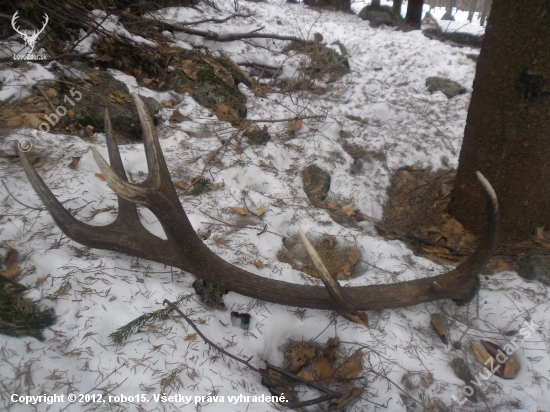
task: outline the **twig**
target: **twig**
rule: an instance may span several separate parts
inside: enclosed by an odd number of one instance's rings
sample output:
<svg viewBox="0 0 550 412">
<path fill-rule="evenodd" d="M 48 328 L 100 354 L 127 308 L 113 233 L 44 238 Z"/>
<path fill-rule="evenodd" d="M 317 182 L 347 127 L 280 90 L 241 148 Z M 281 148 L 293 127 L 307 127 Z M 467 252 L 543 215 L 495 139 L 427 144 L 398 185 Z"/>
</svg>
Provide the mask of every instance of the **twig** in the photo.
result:
<svg viewBox="0 0 550 412">
<path fill-rule="evenodd" d="M 209 22 L 219 23 L 223 23 L 233 18 L 238 17 L 246 18 L 251 17 L 251 14 L 234 13 L 224 18 L 209 18 L 201 20 L 196 21 L 182 22 L 178 22 L 178 24 L 187 26 L 199 24 Z M 163 24 L 168 24 L 170 23 L 160 22 Z"/>
<path fill-rule="evenodd" d="M 317 119 L 326 118 L 326 115 L 313 115 L 309 116 L 298 116 L 290 118 L 278 119 L 246 119 L 252 123 L 271 123 L 284 122 L 300 120 L 311 119 Z"/>
<path fill-rule="evenodd" d="M 37 85 L 36 87 L 41 93 L 48 102 L 53 112 L 57 111 L 56 110 L 56 109 L 48 95 L 47 95 L 41 87 Z"/>
<path fill-rule="evenodd" d="M 205 163 L 200 175 L 195 178 L 194 181 L 203 176 L 207 166 L 214 157 L 220 150 L 229 145 L 229 144 L 233 139 L 237 137 L 241 131 L 240 129 L 235 132 L 232 135 L 229 139 L 211 153 Z M 184 194 L 188 192 L 192 186 L 193 185 L 189 185 L 189 186 L 184 192 Z"/>
<path fill-rule="evenodd" d="M 45 209 L 30 206 L 25 204 L 17 199 L 10 191 L 4 181 L 5 180 L 1 180 L 2 183 L 5 188 L 11 197 L 18 203 L 25 207 L 29 208 L 33 210 L 43 211 Z"/>
</svg>

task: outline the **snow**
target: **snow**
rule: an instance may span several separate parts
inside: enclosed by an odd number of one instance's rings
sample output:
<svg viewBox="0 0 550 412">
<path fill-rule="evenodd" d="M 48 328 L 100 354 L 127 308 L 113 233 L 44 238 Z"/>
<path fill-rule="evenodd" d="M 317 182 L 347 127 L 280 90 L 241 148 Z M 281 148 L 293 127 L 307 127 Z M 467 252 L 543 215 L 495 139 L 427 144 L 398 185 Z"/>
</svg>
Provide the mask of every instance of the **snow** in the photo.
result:
<svg viewBox="0 0 550 412">
<path fill-rule="evenodd" d="M 391 411 L 404 411 L 401 379 L 406 371 L 432 373 L 436 383 L 410 395 L 425 402 L 433 396 L 460 411 L 451 396 L 462 399 L 463 382 L 453 374 L 449 361 L 462 356 L 482 370 L 469 350 L 469 340 L 494 339 L 501 343 L 511 339 L 503 334 L 531 319 L 538 327 L 514 354 L 522 368 L 514 381 L 491 377 L 480 390 L 494 410 L 534 411 L 547 409 L 548 369 L 547 288 L 509 271 L 483 278 L 478 299 L 463 307 L 448 300 L 368 313 L 372 324 L 368 329 L 326 311 L 306 310 L 304 319 L 297 316 L 294 308 L 258 301 L 232 292 L 224 297 L 228 312 L 208 308 L 194 294 L 190 273 L 119 253 L 87 248 L 63 236 L 47 212 L 29 209 L 14 201 L 1 185 L 0 242 L 20 251 L 22 274 L 18 280 L 30 288 L 27 296 L 55 309 L 57 323 L 44 331 L 45 341 L 0 335 L 0 367 L 2 371 L 2 407 L 11 411 L 50 410 L 45 402 L 34 406 L 10 402 L 8 394 L 144 394 L 151 402 L 91 404 L 55 404 L 53 410 L 120 410 L 140 408 L 144 410 L 262 411 L 278 409 L 270 403 L 227 403 L 227 396 L 269 394 L 257 375 L 211 349 L 202 340 L 184 340 L 193 330 L 178 316 L 149 324 L 121 346 L 111 345 L 108 335 L 141 315 L 162 308 L 162 300 L 189 296 L 182 308 L 208 338 L 238 356 L 253 357 L 252 365 L 263 368 L 263 359 L 279 366 L 284 360 L 284 347 L 289 339 L 321 342 L 338 335 L 347 354 L 363 346 L 366 392 L 352 411 L 379 411 L 374 402 Z M 361 230 L 340 226 L 324 210 L 313 208 L 302 189 L 301 170 L 313 163 L 330 172 L 332 181 L 329 199 L 344 199 L 371 218 L 380 219 L 392 170 L 409 165 L 437 168 L 456 167 L 471 93 L 448 99 L 441 93 L 428 94 L 424 80 L 431 76 L 446 76 L 471 89 L 476 67 L 462 62 L 476 50 L 449 46 L 414 32 L 405 33 L 386 27 L 373 29 L 355 15 L 312 10 L 301 4 L 274 1 L 267 3 L 240 2 L 254 17 L 232 19 L 222 25 L 203 23 L 192 27 L 227 32 L 240 32 L 265 26 L 264 32 L 301 36 L 321 32 L 328 44 L 338 40 L 348 49 L 351 73 L 334 83 L 319 82 L 330 88 L 322 97 L 304 92 L 257 97 L 245 88 L 249 119 L 277 119 L 324 114 L 325 119 L 305 120 L 294 138 L 288 138 L 287 123 L 265 123 L 273 139 L 265 146 L 247 146 L 245 158 L 229 150 L 207 176 L 224 188 L 198 196 L 179 196 L 192 224 L 199 233 L 213 232 L 205 244 L 224 259 L 258 275 L 298 283 L 318 284 L 275 258 L 283 240 L 301 230 L 313 239 L 329 233 L 358 248 L 367 263 L 360 275 L 343 286 L 381 284 L 432 276 L 450 269 L 416 256 L 400 242 L 379 238 L 368 221 Z M 3 138 L 1 150 L 13 154 L 14 139 L 30 138 L 44 165 L 37 170 L 59 200 L 81 220 L 100 227 L 115 219 L 116 196 L 96 174 L 100 172 L 90 152 L 93 146 L 106 158 L 105 136 L 98 134 L 97 142 L 85 142 L 77 136 L 56 135 L 24 129 Z M 108 72 L 128 85 L 129 90 L 162 102 L 181 97 L 179 105 L 163 109 L 158 130 L 161 144 L 173 181 L 187 181 L 199 174 L 209 153 L 235 131 L 185 94 L 153 91 L 140 87 L 134 77 L 112 69 Z M 192 42 L 227 51 L 236 61 L 252 61 L 282 67 L 284 78 L 295 79 L 298 55 L 289 59 L 280 52 L 288 42 L 261 39 L 220 43 L 179 33 L 174 40 L 176 47 L 190 48 Z M 22 69 L 2 68 L 0 100 L 7 103 L 27 96 L 32 85 L 55 76 L 53 67 L 28 62 Z M 0 164 L 0 177 L 19 202 L 38 208 L 42 204 L 19 166 L 5 161 Z M 176 22 L 227 16 L 233 12 L 233 1 L 217 1 L 220 12 L 200 4 L 196 9 L 170 8 L 161 12 L 165 19 Z M 346 142 L 387 155 L 386 163 L 373 160 L 360 175 L 349 175 L 353 159 L 341 149 L 341 131 L 350 132 Z M 119 146 L 127 175 L 141 182 L 148 173 L 142 144 Z M 217 226 L 210 216 L 232 224 L 238 219 L 228 206 L 243 206 L 243 198 L 251 210 L 267 206 L 265 214 L 251 222 L 258 230 Z M 448 322 L 451 341 L 462 341 L 464 352 L 443 344 L 429 327 L 430 313 L 440 312 Z M 199 396 L 215 393 L 226 397 L 226 402 L 156 403 L 152 396 L 165 393 Z M 148 230 L 163 238 L 164 232 L 151 211 L 140 208 L 141 220 Z M 248 332 L 231 324 L 230 311 L 249 312 L 252 317 Z M 107 29 L 146 44 L 151 42 L 125 31 L 114 18 L 106 20 Z M 169 126 L 167 119 L 175 109 L 193 120 Z M 76 171 L 68 168 L 71 156 L 82 156 Z M 463 410 L 487 410 L 483 401 L 475 407 L 467 404 Z M 355 115 L 367 120 L 364 125 L 345 117 Z M 466 17 L 458 12 L 456 25 L 465 24 Z M 265 264 L 261 270 L 252 263 L 257 259 Z M 97 22 L 105 17 L 99 12 L 93 12 Z M 256 236 L 267 223 L 269 232 Z M 90 51 L 90 43 L 77 52 Z M 228 242 L 215 242 L 220 235 Z M 168 377 L 178 377 L 169 386 Z"/>
</svg>

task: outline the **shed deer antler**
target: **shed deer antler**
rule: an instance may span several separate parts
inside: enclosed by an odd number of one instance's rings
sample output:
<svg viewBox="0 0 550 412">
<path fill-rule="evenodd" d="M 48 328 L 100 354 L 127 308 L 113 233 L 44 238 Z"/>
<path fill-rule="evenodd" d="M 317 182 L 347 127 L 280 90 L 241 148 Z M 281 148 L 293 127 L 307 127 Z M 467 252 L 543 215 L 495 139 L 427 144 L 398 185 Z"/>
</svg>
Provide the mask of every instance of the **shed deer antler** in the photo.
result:
<svg viewBox="0 0 550 412">
<path fill-rule="evenodd" d="M 486 193 L 488 201 L 488 223 L 477 250 L 463 263 L 453 270 L 441 275 L 393 284 L 341 288 L 336 280 L 324 281 L 326 287 L 295 284 L 263 277 L 249 272 L 224 261 L 207 247 L 195 232 L 179 200 L 169 174 L 152 120 L 140 98 L 134 94 L 134 99 L 143 129 L 144 144 L 149 174 L 142 184 L 130 184 L 127 179 L 107 111 L 105 117 L 105 130 L 111 167 L 93 147 L 93 155 L 107 182 L 118 196 L 119 214 L 114 222 L 104 227 L 90 226 L 75 219 L 59 202 L 41 179 L 24 152 L 18 150 L 23 167 L 32 185 L 62 231 L 70 238 L 89 247 L 122 252 L 176 267 L 231 291 L 254 298 L 285 305 L 308 308 L 334 310 L 345 313 L 355 310 L 368 310 L 403 307 L 441 299 L 452 299 L 461 303 L 472 297 L 478 283 L 477 274 L 495 249 L 498 233 L 498 204 L 496 194 L 486 179 L 477 171 L 477 176 Z M 142 226 L 137 213 L 136 203 L 148 208 L 156 215 L 168 239 L 164 240 L 153 235 Z"/>
</svg>

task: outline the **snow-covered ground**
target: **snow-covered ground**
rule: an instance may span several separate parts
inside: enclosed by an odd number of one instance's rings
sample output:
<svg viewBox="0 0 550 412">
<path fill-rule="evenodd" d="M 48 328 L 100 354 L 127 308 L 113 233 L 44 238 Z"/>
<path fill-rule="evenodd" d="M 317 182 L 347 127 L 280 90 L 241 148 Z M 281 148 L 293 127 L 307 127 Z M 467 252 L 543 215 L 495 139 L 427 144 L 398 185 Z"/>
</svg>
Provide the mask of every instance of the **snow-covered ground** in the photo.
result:
<svg viewBox="0 0 550 412">
<path fill-rule="evenodd" d="M 111 344 L 108 335 L 141 315 L 162 308 L 163 299 L 175 300 L 182 295 L 190 297 L 181 309 L 196 322 L 205 336 L 237 356 L 253 357 L 252 364 L 263 368 L 263 359 L 281 366 L 287 340 L 325 342 L 336 335 L 343 344 L 341 350 L 349 354 L 364 348 L 364 394 L 351 410 L 362 411 L 406 411 L 401 395 L 405 392 L 423 403 L 436 396 L 454 410 L 548 411 L 549 369 L 548 288 L 509 272 L 481 278 L 480 297 L 465 307 L 446 301 L 369 313 L 371 327 L 363 327 L 326 311 L 306 310 L 304 317 L 293 308 L 257 301 L 231 292 L 224 297 L 228 312 L 206 308 L 190 287 L 195 277 L 176 269 L 113 252 L 85 248 L 62 235 L 47 212 L 34 210 L 17 203 L 1 185 L 0 242 L 19 251 L 22 273 L 18 281 L 31 288 L 27 296 L 56 311 L 57 323 L 44 331 L 45 341 L 0 335 L 1 408 L 15 411 L 38 410 L 143 410 L 252 411 L 282 410 L 270 403 L 229 403 L 227 396 L 269 394 L 256 374 L 209 348 L 182 319 L 174 316 L 147 326 L 121 346 Z M 264 32 L 301 36 L 321 32 L 327 45 L 339 40 L 348 49 L 351 73 L 334 83 L 318 84 L 327 88 L 325 95 L 297 92 L 257 97 L 245 88 L 249 119 L 275 119 L 324 114 L 324 120 L 306 120 L 294 138 L 289 138 L 287 123 L 266 123 L 272 138 L 266 146 L 249 146 L 242 155 L 229 150 L 208 177 L 224 186 L 219 190 L 180 198 L 196 231 L 212 233 L 206 244 L 223 258 L 260 275 L 301 284 L 305 277 L 275 258 L 284 238 L 303 230 L 312 239 L 328 234 L 357 246 L 366 262 L 359 277 L 342 283 L 348 286 L 401 281 L 439 274 L 449 269 L 412 254 L 402 243 L 377 237 L 370 222 L 362 222 L 362 231 L 337 225 L 324 210 L 313 208 L 303 190 L 300 170 L 314 163 L 331 173 L 330 199 L 344 200 L 372 219 L 380 219 L 391 171 L 403 166 L 456 167 L 476 67 L 465 56 L 478 50 L 453 47 L 425 37 L 418 30 L 406 33 L 385 27 L 373 29 L 356 15 L 313 10 L 301 4 L 290 4 L 279 0 L 266 3 L 240 2 L 254 17 L 233 19 L 222 25 L 206 23 L 195 27 L 226 32 L 251 30 L 265 25 Z M 65 207 L 77 212 L 77 218 L 99 226 L 113 221 L 116 196 L 96 174 L 100 172 L 92 157 L 92 145 L 106 157 L 105 137 L 100 134 L 94 144 L 73 136 L 56 135 L 24 129 L 1 138 L 2 150 L 13 152 L 14 139 L 29 138 L 44 164 L 38 172 Z M 199 174 L 209 153 L 221 144 L 217 136 L 227 137 L 235 130 L 185 95 L 177 108 L 190 119 L 170 127 L 166 119 L 159 127 L 160 142 L 174 181 L 186 180 Z M 474 375 L 483 368 L 470 352 L 470 340 L 489 339 L 502 345 L 511 339 L 504 334 L 529 321 L 536 329 L 514 354 L 522 369 L 513 381 L 493 377 L 481 383 L 479 404 L 458 406 L 451 398 L 463 399 L 464 382 L 455 376 L 449 362 L 457 356 L 469 361 Z M 271 40 L 223 43 L 203 42 L 212 49 L 223 49 L 237 61 L 253 61 L 277 66 L 285 62 L 284 76 L 291 78 L 297 74 L 287 56 L 276 53 L 288 43 Z M 10 394 L 35 395 L 52 394 L 77 394 L 145 395 L 149 402 L 66 403 L 27 405 L 10 401 Z M 1 72 L 1 102 L 26 96 L 32 84 L 52 74 L 37 63 L 28 63 L 28 71 L 19 74 L 10 68 Z M 3 159 L 0 165 L 0 178 L 22 204 L 40 207 L 40 201 L 20 167 Z M 232 224 L 239 217 L 227 207 L 242 206 L 243 197 L 251 210 L 265 205 L 267 211 L 253 223 L 278 235 L 219 225 L 206 214 Z M 349 174 L 353 159 L 341 148 L 344 139 L 369 151 L 385 153 L 386 161 L 367 163 L 360 174 Z M 442 93 L 428 94 L 424 79 L 439 75 L 460 82 L 470 92 L 449 100 Z M 120 147 L 126 171 L 139 180 L 147 170 L 142 144 Z M 443 313 L 452 342 L 461 341 L 462 350 L 443 344 L 430 328 L 430 313 Z M 155 402 L 152 396 L 165 393 L 198 396 L 213 394 L 225 397 L 225 402 Z M 130 90 L 165 102 L 171 95 L 140 88 L 133 77 L 112 70 L 113 76 L 126 82 Z M 187 22 L 213 13 L 202 5 L 204 13 L 182 9 L 168 9 L 164 17 Z M 418 375 L 431 372 L 435 383 L 410 389 L 401 379 L 407 374 Z M 230 311 L 249 312 L 252 317 L 248 332 L 231 324 Z M 149 230 L 162 237 L 162 229 L 151 212 L 141 208 L 142 221 Z M 179 47 L 203 41 L 200 37 L 178 34 Z M 233 2 L 217 0 L 221 17 L 233 13 Z M 76 171 L 68 168 L 72 155 L 82 157 Z M 364 125 L 345 116 L 358 116 L 368 121 Z M 162 116 L 168 119 L 175 107 L 163 109 Z M 253 261 L 261 261 L 265 267 L 258 269 Z M 111 19 L 110 28 L 121 31 Z"/>
</svg>

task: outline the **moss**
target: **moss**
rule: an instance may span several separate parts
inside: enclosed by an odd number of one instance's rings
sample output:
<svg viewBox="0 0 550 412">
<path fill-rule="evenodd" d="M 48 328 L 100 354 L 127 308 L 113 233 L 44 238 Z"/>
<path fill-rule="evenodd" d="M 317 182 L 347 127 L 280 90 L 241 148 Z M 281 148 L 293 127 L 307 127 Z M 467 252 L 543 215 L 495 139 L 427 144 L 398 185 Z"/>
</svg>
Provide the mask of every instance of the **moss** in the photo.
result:
<svg viewBox="0 0 550 412">
<path fill-rule="evenodd" d="M 22 295 L 27 289 L 25 286 L 11 281 L 0 275 L 0 333 L 12 336 L 33 336 L 42 341 L 41 330 L 51 325 L 55 322 L 55 318 L 53 310 L 39 311 L 34 303 L 26 299 L 22 299 Z"/>
</svg>

